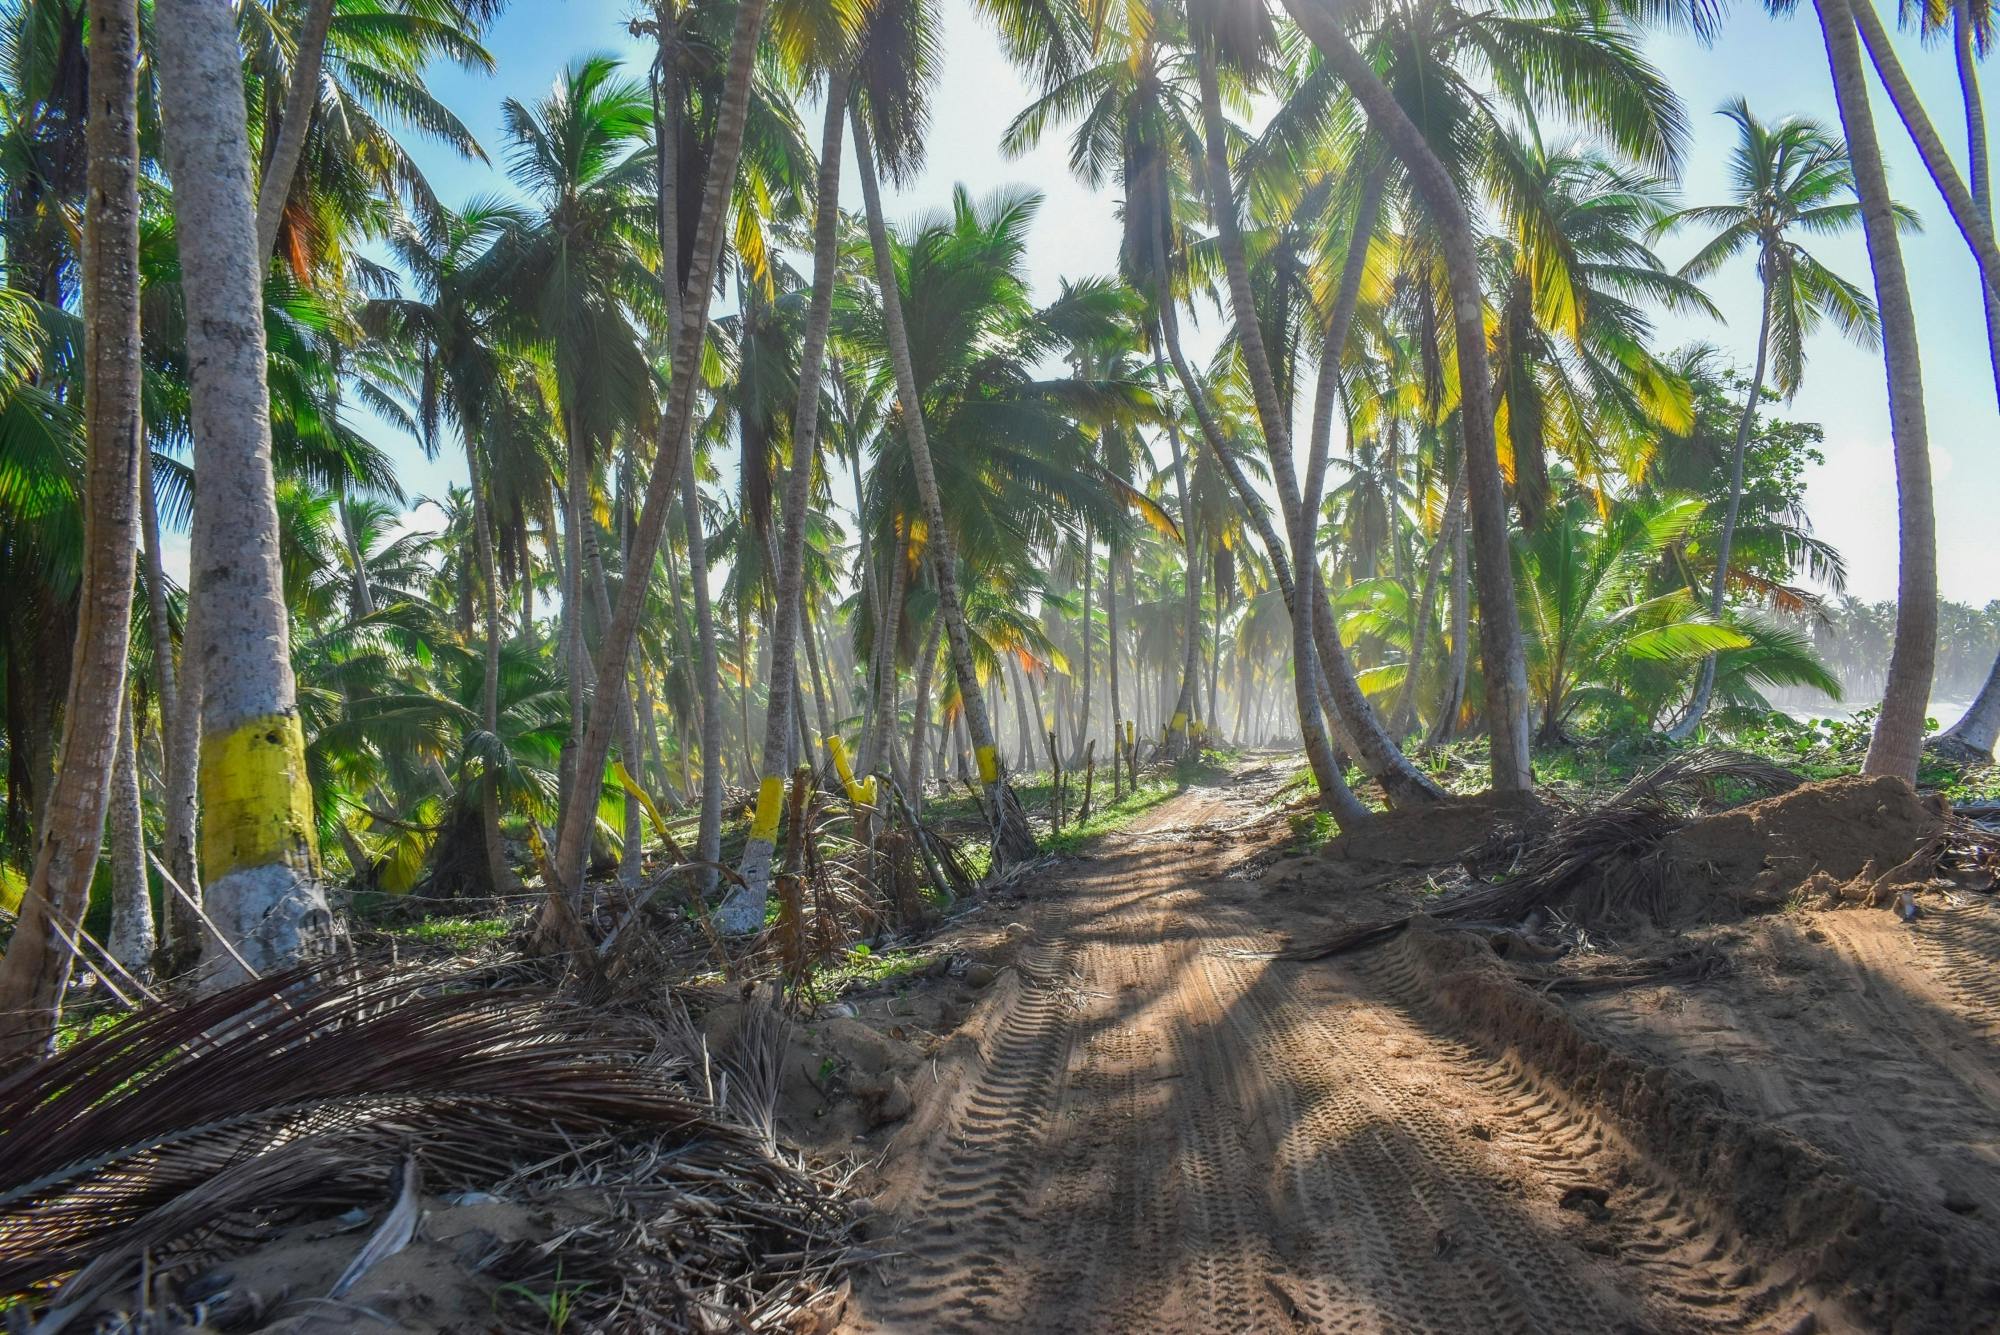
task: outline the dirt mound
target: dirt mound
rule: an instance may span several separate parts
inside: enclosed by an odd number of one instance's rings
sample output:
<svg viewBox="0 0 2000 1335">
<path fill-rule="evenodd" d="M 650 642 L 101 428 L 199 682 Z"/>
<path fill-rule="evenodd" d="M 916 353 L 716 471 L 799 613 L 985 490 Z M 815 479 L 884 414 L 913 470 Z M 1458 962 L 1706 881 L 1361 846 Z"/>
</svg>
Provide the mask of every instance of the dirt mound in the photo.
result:
<svg viewBox="0 0 2000 1335">
<path fill-rule="evenodd" d="M 1847 776 L 1813 784 L 1690 823 L 1664 840 L 1663 854 L 1671 878 L 1724 893 L 1751 907 L 1774 907 L 1811 878 L 1846 883 L 1866 873 L 1871 877 L 1889 876 L 1941 830 L 1946 816 L 1939 805 L 1918 795 L 1904 780 L 1887 776 Z"/>
<path fill-rule="evenodd" d="M 1328 858 L 1352 862 L 1414 867 L 1445 865 L 1477 855 L 1497 838 L 1507 837 L 1511 832 L 1544 829 L 1554 818 L 1549 808 L 1530 794 L 1482 793 L 1379 813 L 1372 821 L 1329 842 L 1323 854 Z"/>
</svg>

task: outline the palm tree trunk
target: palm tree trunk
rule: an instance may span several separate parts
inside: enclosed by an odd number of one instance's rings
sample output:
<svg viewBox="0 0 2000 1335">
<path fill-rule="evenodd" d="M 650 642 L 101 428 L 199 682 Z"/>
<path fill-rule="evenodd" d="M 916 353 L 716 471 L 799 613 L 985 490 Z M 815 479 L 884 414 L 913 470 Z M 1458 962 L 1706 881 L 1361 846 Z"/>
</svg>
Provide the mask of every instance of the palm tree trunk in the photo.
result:
<svg viewBox="0 0 2000 1335">
<path fill-rule="evenodd" d="M 1963 102 L 1968 150 L 1969 186 L 1974 209 L 1989 233 L 1993 228 L 1989 149 L 1982 96 L 1977 74 L 1974 44 L 1974 22 L 1970 0 L 1953 0 L 1953 32 L 1955 64 Z M 1989 285 L 1981 293 L 1989 347 L 1989 360 L 1995 382 L 1996 396 L 2000 398 L 2000 298 Z"/>
<path fill-rule="evenodd" d="M 201 761 L 203 879 L 208 916 L 235 946 L 235 955 L 216 946 L 208 957 L 210 986 L 242 980 L 236 954 L 255 970 L 280 969 L 322 949 L 331 920 L 318 879 L 313 813 L 289 653 L 272 466 L 260 258 L 257 253 L 240 56 L 232 15 L 227 8 L 198 0 L 161 0 L 156 9 L 157 58 L 187 310 L 197 490 L 192 543 L 193 601 L 200 606 L 203 691 Z"/>
<path fill-rule="evenodd" d="M 268 155 L 257 196 L 255 221 L 257 253 L 260 273 L 271 256 L 286 202 L 292 187 L 318 97 L 324 51 L 333 9 L 333 0 L 308 0 L 292 63 L 292 74 L 275 142 Z"/>
<path fill-rule="evenodd" d="M 1075 721 L 1073 756 L 1079 760 L 1088 740 L 1091 718 L 1093 638 L 1093 599 L 1094 569 L 1093 542 L 1090 527 L 1086 525 L 1084 534 L 1083 573 L 1084 579 L 1082 615 L 1079 627 L 1079 652 L 1081 656 L 1080 698 Z"/>
<path fill-rule="evenodd" d="M 1427 557 L 1424 578 L 1411 632 L 1411 644 L 1404 681 L 1389 726 L 1396 737 L 1407 737 L 1417 725 L 1416 708 L 1428 646 L 1430 625 L 1446 549 L 1452 543 L 1454 532 L 1460 523 L 1464 499 L 1464 469 L 1454 469 L 1446 500 L 1439 533 Z"/>
<path fill-rule="evenodd" d="M 913 814 L 920 816 L 925 777 L 926 743 L 933 673 L 943 628 L 940 620 L 934 619 L 924 642 L 924 649 L 918 660 L 914 696 L 908 796 Z"/>
<path fill-rule="evenodd" d="M 760 929 L 763 924 L 776 834 L 784 803 L 790 708 L 797 684 L 796 649 L 803 618 L 804 552 L 813 467 L 816 459 L 821 379 L 838 259 L 839 193 L 843 119 L 846 108 L 848 77 L 843 67 L 829 73 L 816 194 L 812 288 L 801 350 L 792 431 L 792 460 L 783 500 L 783 531 L 777 566 L 776 611 L 771 630 L 770 674 L 757 810 L 739 867 L 743 880 L 718 910 L 717 927 L 726 934 L 743 935 Z"/>
<path fill-rule="evenodd" d="M 1710 592 L 1709 611 L 1712 618 L 1720 619 L 1725 604 L 1729 563 L 1740 513 L 1747 445 L 1752 434 L 1767 365 L 1768 344 L 1776 295 L 1769 271 L 1769 257 L 1763 257 L 1762 307 L 1753 375 L 1733 446 L 1730 487 L 1724 517 L 1718 536 L 1717 562 Z M 1711 654 L 1703 660 L 1696 686 L 1684 716 L 1667 734 L 1672 740 L 1683 741 L 1695 735 L 1710 705 L 1717 673 L 1717 658 Z"/>
<path fill-rule="evenodd" d="M 1426 741 L 1433 744 L 1448 742 L 1455 734 L 1465 701 L 1469 663 L 1470 619 L 1470 600 L 1467 532 L 1462 520 L 1452 534 L 1450 601 L 1450 657 L 1444 694 Z"/>
<path fill-rule="evenodd" d="M 699 690 L 701 694 L 701 748 L 700 811 L 695 857 L 708 863 L 719 860 L 726 748 L 718 635 L 710 589 L 705 537 L 693 450 L 683 452 L 680 468 L 693 606 L 699 650 Z M 713 889 L 719 875 L 712 867 L 696 872 L 697 886 L 705 893 Z"/>
<path fill-rule="evenodd" d="M 1936 648 L 1937 588 L 1933 497 L 1919 350 L 1914 316 L 1887 179 L 1868 96 L 1865 69 L 1848 0 L 1815 0 L 1855 179 L 1880 315 L 1899 502 L 1899 568 L 1896 622 L 1883 701 L 1864 767 L 1865 773 L 1897 775 L 1914 784 L 1923 743 Z"/>
<path fill-rule="evenodd" d="M 1904 71 L 1871 0 L 1846 0 L 1846 6 L 1894 108 L 1981 271 L 1989 301 L 2000 289 L 2000 242 L 1996 242 L 1988 217 L 1980 210 Z"/>
<path fill-rule="evenodd" d="M 1351 44 L 1329 0 L 1285 0 L 1286 7 L 1367 113 L 1370 123 L 1404 164 L 1437 229 L 1452 296 L 1460 385 L 1460 419 L 1468 471 L 1470 517 L 1481 613 L 1480 628 L 1493 783 L 1497 790 L 1526 790 L 1533 786 L 1529 741 L 1529 692 L 1513 579 L 1505 493 L 1497 453 L 1476 234 L 1464 201 L 1445 166 L 1372 66 Z"/>
<path fill-rule="evenodd" d="M 750 88 L 766 0 L 743 0 L 737 11 L 694 249 L 672 350 L 670 391 L 660 422 L 654 469 L 634 539 L 632 559 L 635 568 L 648 569 L 655 557 L 683 455 L 688 450 L 697 378 L 716 264 L 747 119 Z M 569 902 L 582 888 L 593 812 L 586 812 L 587 803 L 572 800 L 564 812 L 548 906 L 538 932 L 545 940 L 575 939 Z M 628 580 L 604 639 L 597 670 L 601 694 L 622 695 L 632 645 L 645 603 L 645 580 Z M 601 781 L 611 742 L 611 723 L 620 702 L 613 700 L 593 715 L 577 753 L 574 784 L 586 793 Z"/>
<path fill-rule="evenodd" d="M 149 892 L 136 739 L 134 734 L 132 693 L 126 690 L 120 712 L 118 745 L 109 816 L 112 859 L 112 915 L 108 949 L 115 960 L 134 976 L 143 979 L 149 974 L 155 943 L 154 922 Z"/>
<path fill-rule="evenodd" d="M 1120 647 L 1117 587 L 1117 549 L 1108 539 L 1107 551 L 1105 593 L 1107 616 L 1107 665 L 1111 718 L 1114 801 L 1122 795 L 1117 758 L 1122 750 L 1122 703 L 1120 693 Z"/>
<path fill-rule="evenodd" d="M 989 804 L 996 865 L 1003 868 L 1034 855 L 1035 841 L 1008 784 L 993 739 L 958 590 L 953 549 L 930 452 L 880 195 L 880 187 L 865 120 L 857 108 L 851 115 L 856 154 L 885 325 L 916 482 L 927 525 L 926 543 L 937 580 L 939 605 L 955 675 Z"/>
<path fill-rule="evenodd" d="M 154 677 L 160 720 L 164 857 L 170 872 L 191 896 L 200 894 L 194 856 L 196 745 L 190 738 L 198 726 L 199 704 L 188 701 L 190 672 L 176 670 L 168 609 L 156 493 L 152 482 L 151 450 L 142 446 L 140 490 L 144 566 L 154 647 Z M 193 962 L 201 942 L 199 918 L 178 895 L 170 895 L 164 900 L 160 939 L 163 973 L 176 973 Z M 191 627 L 183 627 L 183 668 L 193 666 Z"/>
<path fill-rule="evenodd" d="M 483 854 L 491 892 L 497 896 L 512 891 L 514 883 L 501 834 L 498 768 L 503 750 L 499 729 L 500 661 L 501 637 L 498 582 L 490 509 L 478 449 L 468 438 L 466 445 L 469 484 L 472 494 L 477 561 L 484 586 L 484 634 L 481 699 L 481 724 L 491 751 L 481 778 L 480 807 Z"/>
<path fill-rule="evenodd" d="M 886 596 L 875 611 L 871 721 L 862 739 L 859 773 L 870 774 L 888 763 L 893 747 L 889 740 L 894 727 L 897 689 L 896 649 L 902 605 L 906 595 L 909 559 L 901 520 L 893 522 Z M 875 583 L 879 589 L 883 582 L 878 575 Z"/>
</svg>

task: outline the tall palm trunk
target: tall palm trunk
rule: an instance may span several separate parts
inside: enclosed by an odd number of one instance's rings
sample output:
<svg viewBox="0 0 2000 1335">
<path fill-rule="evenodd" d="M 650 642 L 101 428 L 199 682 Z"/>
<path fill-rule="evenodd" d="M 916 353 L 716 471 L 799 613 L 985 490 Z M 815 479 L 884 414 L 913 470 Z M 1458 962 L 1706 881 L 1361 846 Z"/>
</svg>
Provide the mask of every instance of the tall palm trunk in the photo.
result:
<svg viewBox="0 0 2000 1335">
<path fill-rule="evenodd" d="M 1914 316 L 1893 208 L 1869 99 L 1863 58 L 1848 0 L 1814 0 L 1853 168 L 1880 315 L 1899 502 L 1899 566 L 1897 613 L 1884 697 L 1864 767 L 1866 773 L 1896 775 L 1914 783 L 1922 747 L 1936 651 L 1937 589 L 1933 497 L 1919 350 Z"/>
<path fill-rule="evenodd" d="M 920 815 L 925 781 L 926 739 L 929 718 L 932 681 L 943 629 L 941 621 L 934 619 L 924 642 L 924 649 L 918 661 L 914 693 L 908 798 L 913 814 Z"/>
<path fill-rule="evenodd" d="M 1456 732 L 1465 701 L 1469 664 L 1470 618 L 1469 558 L 1466 527 L 1462 518 L 1452 535 L 1450 593 L 1449 660 L 1444 690 L 1437 715 L 1427 736 L 1428 743 L 1441 744 L 1452 739 Z"/>
<path fill-rule="evenodd" d="M 875 610 L 872 692 L 871 723 L 863 735 L 859 758 L 861 774 L 873 774 L 879 766 L 891 765 L 897 682 L 896 648 L 902 605 L 906 593 L 909 558 L 901 519 L 893 520 L 886 595 Z M 878 588 L 884 583 L 878 576 L 876 583 Z"/>
<path fill-rule="evenodd" d="M 1185 747 L 1189 723 L 1196 709 L 1195 692 L 1201 634 L 1201 559 L 1190 501 L 1185 454 L 1177 421 L 1169 417 L 1167 430 L 1184 546 L 1184 648 L 1181 680 L 1167 730 L 1164 750 L 1169 758 L 1178 756 Z M 1191 400 L 1199 393 L 1195 380 L 1183 370 L 1184 358 L 1179 357 L 1178 318 L 1168 281 L 1162 240 L 1154 238 L 1155 268 L 1163 333 L 1160 341 L 1176 350 L 1176 369 Z M 1164 378 L 1160 347 L 1155 346 L 1155 372 Z"/>
<path fill-rule="evenodd" d="M 1117 548 L 1108 539 L 1107 550 L 1105 591 L 1107 618 L 1107 659 L 1112 747 L 1114 801 L 1122 794 L 1117 758 L 1122 749 L 1122 705 L 1120 693 L 1120 646 L 1117 587 Z"/>
<path fill-rule="evenodd" d="M 766 0 L 744 0 L 738 8 L 715 127 L 714 145 L 695 238 L 693 259 L 674 333 L 669 394 L 660 422 L 654 468 L 633 542 L 632 563 L 636 570 L 652 567 L 692 427 L 696 381 L 729 198 L 732 193 L 747 117 L 750 88 Z M 597 666 L 602 708 L 594 712 L 576 755 L 574 784 L 586 793 L 601 781 L 610 748 L 613 720 L 622 702 L 603 696 L 622 696 L 632 647 L 645 602 L 645 580 L 627 580 L 603 641 Z M 582 891 L 594 804 L 572 800 L 565 809 L 550 896 L 539 934 L 545 938 L 576 940 L 569 900 Z"/>
<path fill-rule="evenodd" d="M 1720 618 L 1725 604 L 1729 564 L 1741 507 L 1745 459 L 1766 372 L 1769 337 L 1776 296 L 1772 279 L 1772 257 L 1765 255 L 1759 257 L 1762 274 L 1762 307 L 1753 375 L 1733 445 L 1729 493 L 1717 542 L 1716 566 L 1710 591 L 1709 610 L 1711 617 Z M 1711 654 L 1703 660 L 1696 686 L 1684 716 L 1667 734 L 1674 740 L 1684 740 L 1694 735 L 1710 706 L 1717 672 L 1717 659 Z"/>
<path fill-rule="evenodd" d="M 124 691 L 109 816 L 112 862 L 112 911 L 108 951 L 119 964 L 136 977 L 145 977 L 150 971 L 155 942 L 155 929 L 149 892 L 138 759 L 133 717 L 133 693 Z"/>
<path fill-rule="evenodd" d="M 319 91 L 324 52 L 335 0 L 308 0 L 293 57 L 292 76 L 278 126 L 278 134 L 268 154 L 258 192 L 255 217 L 257 254 L 260 272 L 271 255 L 304 146 Z"/>
<path fill-rule="evenodd" d="M 1284 0 L 1288 10 L 1367 113 L 1371 125 L 1404 164 L 1438 234 L 1452 299 L 1461 399 L 1460 419 L 1468 471 L 1470 524 L 1480 602 L 1480 630 L 1493 783 L 1497 790 L 1527 790 L 1533 783 L 1529 744 L 1530 695 L 1513 581 L 1506 501 L 1498 460 L 1476 234 L 1465 203 L 1445 166 L 1373 67 L 1352 45 L 1330 0 Z"/>
<path fill-rule="evenodd" d="M 696 846 L 696 858 L 710 862 L 719 860 L 726 749 L 718 634 L 710 590 L 706 544 L 693 451 L 688 450 L 681 461 L 683 505 L 687 530 L 688 560 L 698 644 L 701 703 L 701 735 L 700 815 Z M 713 888 L 719 874 L 712 868 L 697 873 L 697 881 L 704 893 Z"/>
<path fill-rule="evenodd" d="M 1411 631 L 1411 643 L 1404 680 L 1390 723 L 1391 730 L 1397 737 L 1407 737 L 1417 725 L 1417 705 L 1430 637 L 1430 627 L 1445 556 L 1460 523 L 1463 506 L 1464 474 L 1463 469 L 1454 469 L 1448 490 L 1438 535 L 1426 559 L 1424 578 Z"/>
<path fill-rule="evenodd" d="M 119 740 L 140 521 L 138 499 L 141 460 L 136 81 L 139 22 L 135 0 L 89 0 L 89 106 L 86 135 L 88 157 L 84 262 L 86 475 L 84 561 L 58 769 L 42 815 L 29 885 L 0 973 L 0 1069 L 51 1047 L 73 958 L 64 938 L 81 926 L 98 857 Z"/>
<path fill-rule="evenodd" d="M 481 725 L 490 748 L 481 782 L 480 813 L 484 861 L 492 894 L 505 894 L 514 887 L 500 830 L 499 771 L 504 751 L 499 732 L 500 659 L 501 637 L 498 584 L 491 517 L 483 470 L 476 445 L 468 438 L 466 445 L 469 485 L 472 492 L 476 554 L 483 585 L 484 635 L 481 698 Z"/>
<path fill-rule="evenodd" d="M 1082 614 L 1079 627 L 1079 651 L 1081 656 L 1080 699 L 1075 721 L 1073 759 L 1080 761 L 1089 736 L 1091 709 L 1093 642 L 1093 595 L 1094 573 L 1093 543 L 1090 528 L 1086 525 L 1084 537 Z"/>
<path fill-rule="evenodd" d="M 857 108 L 851 115 L 856 154 L 890 354 L 894 370 L 915 479 L 927 525 L 926 543 L 937 581 L 939 613 L 943 618 L 952 663 L 988 802 L 996 865 L 1003 867 L 1033 856 L 1036 844 L 1009 786 L 993 738 L 958 589 L 953 547 L 930 454 L 922 407 L 902 313 L 896 273 L 880 197 L 880 185 L 865 121 Z"/>
<path fill-rule="evenodd" d="M 176 668 L 169 622 L 157 503 L 151 475 L 151 450 L 142 446 L 140 492 L 144 564 L 154 648 L 154 679 L 161 724 L 163 846 L 168 871 L 191 897 L 200 894 L 195 864 L 196 780 L 195 730 L 198 726 L 198 687 L 190 692 L 194 660 L 191 624 L 183 628 L 181 671 Z M 193 962 L 200 948 L 200 923 L 192 907 L 178 895 L 170 893 L 164 898 L 160 938 L 163 972 L 176 973 Z"/>
<path fill-rule="evenodd" d="M 200 610 L 202 858 L 206 909 L 234 950 L 213 942 L 207 961 L 211 987 L 242 980 L 238 957 L 256 971 L 283 968 L 323 948 L 331 920 L 318 878 L 313 813 L 291 666 L 272 466 L 260 260 L 257 250 L 240 55 L 231 11 L 203 0 L 161 0 L 156 7 L 157 58 L 186 304 L 197 494 L 191 547 L 192 599 Z"/>
<path fill-rule="evenodd" d="M 1955 0 L 1953 11 L 1954 55 L 1965 113 L 1970 187 L 1976 211 L 1990 232 L 1993 224 L 1989 154 L 1983 102 L 1976 72 L 1973 19 L 1970 0 Z M 1990 757 L 2000 736 L 2000 654 L 1996 654 L 1988 675 L 1972 705 L 1939 739 L 1944 745 L 1973 757 Z M 1989 286 L 1982 294 L 1991 365 L 1996 387 L 1996 394 L 2000 394 L 2000 299 Z"/>
<path fill-rule="evenodd" d="M 783 499 L 783 528 L 777 569 L 776 612 L 771 631 L 770 675 L 757 810 L 740 864 L 742 883 L 718 910 L 717 926 L 723 933 L 742 935 L 758 930 L 763 924 L 776 833 L 784 802 L 791 706 L 797 688 L 796 649 L 804 619 L 804 552 L 813 467 L 816 459 L 821 380 L 838 261 L 839 190 L 843 126 L 849 74 L 842 66 L 829 72 L 816 193 L 812 287 L 801 350 L 791 437 L 792 459 Z"/>
</svg>

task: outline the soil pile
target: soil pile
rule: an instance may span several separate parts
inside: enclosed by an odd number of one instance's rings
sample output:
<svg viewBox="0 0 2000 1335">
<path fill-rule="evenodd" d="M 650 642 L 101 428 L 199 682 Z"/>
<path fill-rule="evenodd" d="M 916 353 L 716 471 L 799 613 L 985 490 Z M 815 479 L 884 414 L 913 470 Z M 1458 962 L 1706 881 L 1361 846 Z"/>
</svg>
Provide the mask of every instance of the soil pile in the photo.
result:
<svg viewBox="0 0 2000 1335">
<path fill-rule="evenodd" d="M 1328 843 L 1323 854 L 1329 860 L 1402 867 L 1433 867 L 1482 856 L 1497 839 L 1516 833 L 1522 839 L 1553 824 L 1554 812 L 1531 794 L 1488 792 L 1379 813 L 1363 827 L 1343 834 Z"/>
<path fill-rule="evenodd" d="M 1752 909 L 1777 906 L 1809 880 L 1821 883 L 1889 878 L 1941 832 L 1947 817 L 1940 801 L 1922 797 L 1903 780 L 1887 776 L 1848 776 L 1814 784 L 1695 821 L 1667 837 L 1661 850 L 1670 881 L 1695 889 L 1707 888 Z"/>
</svg>

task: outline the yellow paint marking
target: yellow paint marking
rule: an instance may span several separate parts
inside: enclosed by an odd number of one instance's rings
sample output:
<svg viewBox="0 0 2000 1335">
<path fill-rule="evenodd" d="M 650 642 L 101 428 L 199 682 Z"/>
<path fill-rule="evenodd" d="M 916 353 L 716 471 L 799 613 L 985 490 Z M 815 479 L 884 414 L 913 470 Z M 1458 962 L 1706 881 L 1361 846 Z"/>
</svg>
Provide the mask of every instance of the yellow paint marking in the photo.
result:
<svg viewBox="0 0 2000 1335">
<path fill-rule="evenodd" d="M 996 748 L 990 744 L 978 748 L 977 753 L 978 766 L 982 782 L 989 785 L 997 782 L 999 778 L 999 764 Z"/>
<path fill-rule="evenodd" d="M 282 863 L 310 868 L 318 863 L 310 786 L 305 772 L 303 733 L 296 713 L 252 718 L 228 733 L 203 736 L 198 759 L 203 879 L 213 881 L 236 871 Z"/>
<path fill-rule="evenodd" d="M 775 842 L 782 814 L 784 782 L 781 777 L 773 775 L 762 779 L 751 829 L 751 838 L 768 842 Z"/>
</svg>

